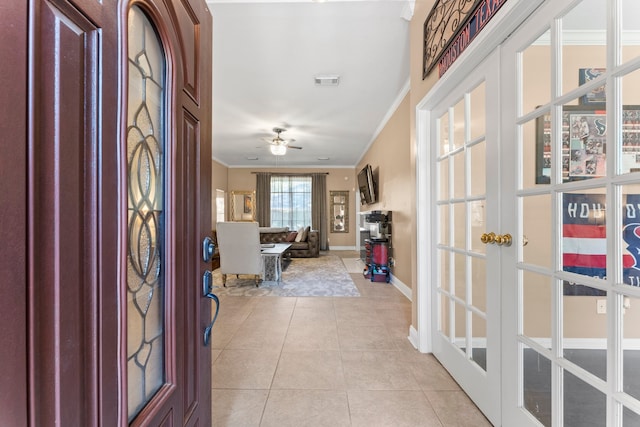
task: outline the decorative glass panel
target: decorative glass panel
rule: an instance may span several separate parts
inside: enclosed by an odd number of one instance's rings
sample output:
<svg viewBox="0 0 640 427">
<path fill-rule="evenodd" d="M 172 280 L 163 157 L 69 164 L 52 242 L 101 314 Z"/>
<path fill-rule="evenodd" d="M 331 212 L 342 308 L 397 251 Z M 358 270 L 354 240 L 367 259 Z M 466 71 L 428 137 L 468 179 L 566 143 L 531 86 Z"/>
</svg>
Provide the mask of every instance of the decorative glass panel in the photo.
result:
<svg viewBox="0 0 640 427">
<path fill-rule="evenodd" d="M 128 417 L 130 421 L 138 414 L 165 382 L 164 322 L 165 286 L 163 262 L 164 238 L 164 183 L 165 71 L 166 67 L 162 46 L 153 26 L 142 10 L 135 6 L 130 9 L 128 20 L 128 65 L 127 182 L 128 200 L 127 209 L 127 329 Z"/>
</svg>

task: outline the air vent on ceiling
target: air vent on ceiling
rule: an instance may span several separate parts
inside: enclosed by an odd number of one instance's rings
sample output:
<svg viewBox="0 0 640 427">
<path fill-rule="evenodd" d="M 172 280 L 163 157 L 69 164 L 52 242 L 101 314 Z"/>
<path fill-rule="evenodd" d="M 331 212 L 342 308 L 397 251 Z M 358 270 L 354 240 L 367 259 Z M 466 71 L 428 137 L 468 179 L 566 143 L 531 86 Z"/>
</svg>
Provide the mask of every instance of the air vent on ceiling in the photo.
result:
<svg viewBox="0 0 640 427">
<path fill-rule="evenodd" d="M 317 86 L 335 86 L 339 85 L 340 76 L 336 75 L 326 75 L 324 76 L 316 76 L 314 79 L 316 87 Z"/>
</svg>

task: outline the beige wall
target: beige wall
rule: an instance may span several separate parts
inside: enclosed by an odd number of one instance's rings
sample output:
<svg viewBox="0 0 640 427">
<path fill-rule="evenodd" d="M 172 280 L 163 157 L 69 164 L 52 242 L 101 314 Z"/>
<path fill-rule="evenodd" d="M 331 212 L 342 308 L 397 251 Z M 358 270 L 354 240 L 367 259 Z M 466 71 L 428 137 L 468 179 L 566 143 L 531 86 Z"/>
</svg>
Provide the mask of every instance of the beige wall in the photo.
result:
<svg viewBox="0 0 640 427">
<path fill-rule="evenodd" d="M 216 198 L 216 190 L 222 190 L 228 193 L 227 179 L 228 173 L 228 168 L 222 164 L 214 160 L 212 163 L 212 210 L 211 208 L 212 216 L 212 229 L 215 229 L 216 217 L 217 217 Z M 225 209 L 228 213 L 228 207 L 225 203 Z"/>
<path fill-rule="evenodd" d="M 359 163 L 356 170 L 361 170 L 366 164 L 370 164 L 377 176 L 378 196 L 378 202 L 367 206 L 363 206 L 361 210 L 392 210 L 392 237 L 393 253 L 396 263 L 391 269 L 393 275 L 409 287 L 412 282 L 412 271 L 413 267 L 411 245 L 413 225 L 415 218 L 413 206 L 413 200 L 415 196 L 415 188 L 410 149 L 409 116 L 410 116 L 408 94 L 403 100 Z"/>
<path fill-rule="evenodd" d="M 297 169 L 293 168 L 279 169 L 257 168 L 228 168 L 228 191 L 254 191 L 256 187 L 256 176 L 253 172 L 309 173 L 322 173 L 327 172 L 327 210 L 329 210 L 329 191 L 349 191 L 349 233 L 328 233 L 329 243 L 330 247 L 351 247 L 355 249 L 357 228 L 356 215 L 355 192 L 357 187 L 356 182 L 355 169 L 351 168 L 303 168 Z M 327 228 L 330 225 L 329 218 L 327 218 Z"/>
</svg>

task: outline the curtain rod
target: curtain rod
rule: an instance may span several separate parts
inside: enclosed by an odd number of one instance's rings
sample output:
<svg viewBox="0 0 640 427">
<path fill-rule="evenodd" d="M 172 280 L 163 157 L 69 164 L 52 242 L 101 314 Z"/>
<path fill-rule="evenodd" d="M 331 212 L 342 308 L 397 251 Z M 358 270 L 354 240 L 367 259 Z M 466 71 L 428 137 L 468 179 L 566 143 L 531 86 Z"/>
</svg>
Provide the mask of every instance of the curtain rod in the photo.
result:
<svg viewBox="0 0 640 427">
<path fill-rule="evenodd" d="M 329 172 L 321 172 L 301 173 L 288 173 L 268 172 L 261 172 L 253 171 L 252 174 L 267 173 L 272 175 L 289 176 L 307 176 L 316 174 L 320 174 L 329 175 Z"/>
</svg>

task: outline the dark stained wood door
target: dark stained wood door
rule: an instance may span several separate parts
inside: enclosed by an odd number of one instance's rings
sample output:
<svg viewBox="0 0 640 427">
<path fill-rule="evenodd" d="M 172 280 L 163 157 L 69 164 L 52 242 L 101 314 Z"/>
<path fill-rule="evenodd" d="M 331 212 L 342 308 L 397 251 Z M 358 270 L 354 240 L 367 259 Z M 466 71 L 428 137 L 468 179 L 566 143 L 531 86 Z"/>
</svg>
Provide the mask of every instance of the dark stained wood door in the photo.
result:
<svg viewBox="0 0 640 427">
<path fill-rule="evenodd" d="M 1 409 L 2 425 L 118 426 L 127 424 L 126 313 L 126 162 L 126 53 L 127 3 L 107 0 L 33 0 L 0 5 L 3 42 L 0 128 L 2 132 L 0 151 L 2 203 L 0 209 L 2 288 L 1 319 L 3 323 Z M 167 228 L 164 267 L 168 271 L 163 300 L 165 343 L 164 384 L 132 422 L 137 425 L 210 425 L 210 349 L 203 345 L 202 334 L 210 319 L 210 301 L 202 296 L 201 277 L 208 265 L 202 260 L 201 241 L 210 231 L 211 18 L 203 0 L 160 1 L 148 0 L 136 2 L 153 19 L 167 54 L 166 148 Z"/>
<path fill-rule="evenodd" d="M 15 2 L 8 7 L 9 1 L 1 0 L 0 5 L 0 84 L 0 296 L 0 326 L 0 413 L 1 423 L 12 426 L 26 426 L 28 410 L 27 368 L 28 364 L 27 341 L 27 207 L 27 118 L 25 113 L 27 109 L 27 36 L 28 8 L 27 2 Z"/>
</svg>

